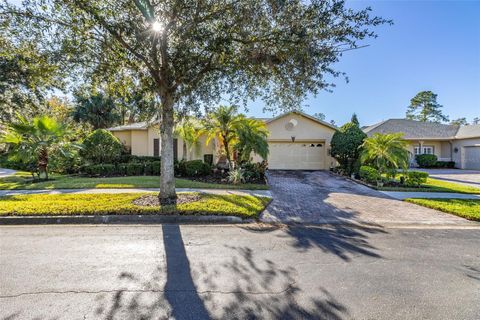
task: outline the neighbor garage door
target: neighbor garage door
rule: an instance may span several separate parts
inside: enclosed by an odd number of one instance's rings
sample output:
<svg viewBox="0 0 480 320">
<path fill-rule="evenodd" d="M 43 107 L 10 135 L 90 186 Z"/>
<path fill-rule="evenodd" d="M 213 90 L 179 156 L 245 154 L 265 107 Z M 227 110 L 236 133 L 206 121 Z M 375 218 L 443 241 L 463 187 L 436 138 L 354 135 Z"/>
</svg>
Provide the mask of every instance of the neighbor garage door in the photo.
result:
<svg viewBox="0 0 480 320">
<path fill-rule="evenodd" d="M 464 147 L 464 154 L 463 169 L 480 170 L 480 146 L 471 146 L 467 147 Z"/>
<path fill-rule="evenodd" d="M 325 168 L 324 160 L 325 154 L 325 149 L 324 142 L 294 143 L 286 142 L 284 143 L 269 143 L 269 148 L 268 165 L 269 169 L 298 170 L 317 170 Z"/>
</svg>

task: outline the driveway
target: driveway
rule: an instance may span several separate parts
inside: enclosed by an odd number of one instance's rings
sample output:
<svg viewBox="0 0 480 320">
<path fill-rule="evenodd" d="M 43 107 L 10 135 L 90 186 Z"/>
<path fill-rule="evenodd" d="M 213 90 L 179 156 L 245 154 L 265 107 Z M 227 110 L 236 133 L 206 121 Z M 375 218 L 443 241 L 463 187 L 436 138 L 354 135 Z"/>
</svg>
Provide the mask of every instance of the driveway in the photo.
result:
<svg viewBox="0 0 480 320">
<path fill-rule="evenodd" d="M 423 171 L 429 173 L 430 177 L 440 180 L 462 184 L 480 188 L 480 171 L 474 170 L 447 169 L 417 169 L 415 170 Z"/>
<path fill-rule="evenodd" d="M 271 188 L 273 200 L 261 216 L 262 221 L 270 222 L 329 223 L 333 224 L 344 223 L 355 223 L 389 225 L 478 225 L 478 223 L 472 222 L 459 217 L 409 203 L 394 199 L 382 193 L 351 181 L 334 175 L 326 171 L 316 171 L 312 172 L 300 171 L 270 171 L 267 178 Z"/>
</svg>

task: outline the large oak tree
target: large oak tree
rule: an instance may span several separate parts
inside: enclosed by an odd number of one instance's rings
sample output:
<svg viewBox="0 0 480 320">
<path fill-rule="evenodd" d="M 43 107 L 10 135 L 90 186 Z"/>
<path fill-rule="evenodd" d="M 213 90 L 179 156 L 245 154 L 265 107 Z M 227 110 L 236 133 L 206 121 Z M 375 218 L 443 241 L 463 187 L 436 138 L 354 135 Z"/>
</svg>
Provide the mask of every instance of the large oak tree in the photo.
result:
<svg viewBox="0 0 480 320">
<path fill-rule="evenodd" d="M 122 68 L 128 68 L 143 85 L 156 94 L 160 119 L 161 151 L 161 166 L 160 199 L 163 204 L 174 201 L 173 142 L 174 112 L 184 112 L 210 106 L 225 98 L 232 103 L 244 103 L 250 99 L 263 99 L 267 109 L 287 110 L 297 108 L 306 95 L 328 87 L 333 78 L 342 74 L 332 67 L 344 51 L 358 48 L 357 41 L 376 36 L 370 28 L 388 21 L 370 15 L 370 9 L 357 11 L 347 8 L 344 1 L 334 0 L 196 0 L 111 0 L 107 1 L 85 0 L 28 0 L 20 7 L 2 5 L 2 15 L 15 20 L 14 26 L 26 33 L 43 33 L 43 46 L 56 47 L 63 50 L 66 61 L 72 65 L 72 74 L 86 76 L 97 70 L 104 72 L 116 72 Z"/>
</svg>

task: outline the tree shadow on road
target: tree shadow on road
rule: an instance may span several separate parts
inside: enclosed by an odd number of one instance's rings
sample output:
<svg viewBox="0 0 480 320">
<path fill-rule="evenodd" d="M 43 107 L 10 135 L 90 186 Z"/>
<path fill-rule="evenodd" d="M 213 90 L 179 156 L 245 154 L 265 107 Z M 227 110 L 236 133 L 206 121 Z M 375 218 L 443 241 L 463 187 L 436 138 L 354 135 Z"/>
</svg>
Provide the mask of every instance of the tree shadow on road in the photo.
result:
<svg viewBox="0 0 480 320">
<path fill-rule="evenodd" d="M 225 246 L 230 253 L 220 262 L 210 264 L 201 262 L 193 263 L 189 262 L 179 226 L 175 225 L 163 225 L 163 239 L 165 250 L 166 268 L 161 265 L 148 277 L 127 272 L 120 273 L 118 277 L 125 289 L 106 294 L 99 294 L 95 317 L 99 319 L 141 319 L 145 320 L 173 318 L 178 319 L 259 319 L 263 318 L 318 319 L 341 319 L 348 315 L 347 307 L 338 301 L 325 289 L 317 286 L 318 294 L 309 296 L 309 292 L 302 292 L 296 281 L 297 271 L 292 267 L 281 267 L 274 262 L 259 255 L 250 247 Z M 297 300 L 302 297 L 302 304 Z"/>
</svg>

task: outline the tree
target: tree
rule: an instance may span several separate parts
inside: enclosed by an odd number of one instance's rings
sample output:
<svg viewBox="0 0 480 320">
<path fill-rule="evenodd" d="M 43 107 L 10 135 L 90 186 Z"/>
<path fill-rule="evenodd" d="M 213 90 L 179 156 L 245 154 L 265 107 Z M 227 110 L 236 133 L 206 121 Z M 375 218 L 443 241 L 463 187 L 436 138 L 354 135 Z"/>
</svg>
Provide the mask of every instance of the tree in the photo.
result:
<svg viewBox="0 0 480 320">
<path fill-rule="evenodd" d="M 199 124 L 189 117 L 185 117 L 176 124 L 174 133 L 183 140 L 183 154 L 182 159 L 187 161 L 187 153 L 193 149 L 197 149 L 200 147 L 199 140 L 202 131 Z"/>
<path fill-rule="evenodd" d="M 408 144 L 403 138 L 403 133 L 396 133 L 386 134 L 374 133 L 372 137 L 366 138 L 362 146 L 363 150 L 361 156 L 362 162 L 367 162 L 373 164 L 378 170 L 381 175 L 389 169 L 408 168 L 408 152 L 407 148 Z"/>
<path fill-rule="evenodd" d="M 249 119 L 237 112 L 237 107 L 233 106 L 221 106 L 208 114 L 204 122 L 204 131 L 207 135 L 207 145 L 213 139 L 217 140 L 222 148 L 224 149 L 228 164 L 230 169 L 235 169 L 235 164 L 232 158 L 233 151 L 237 151 L 239 156 L 239 162 L 248 161 L 252 152 L 257 154 L 264 158 L 268 156 L 268 145 L 267 140 L 268 132 L 264 122 L 254 119 Z"/>
<path fill-rule="evenodd" d="M 320 120 L 325 121 L 326 117 L 324 113 L 314 113 L 313 116 L 314 117 Z"/>
<path fill-rule="evenodd" d="M 86 94 L 82 95 L 77 95 L 75 108 L 72 113 L 74 121 L 89 123 L 94 129 L 107 128 L 121 123 L 122 121 L 120 114 L 118 113 L 115 105 L 112 99 L 100 93 L 90 95 Z"/>
<path fill-rule="evenodd" d="M 480 117 L 475 117 L 472 121 L 472 125 L 476 125 L 480 124 Z"/>
<path fill-rule="evenodd" d="M 97 129 L 88 135 L 82 142 L 83 147 L 79 154 L 85 159 L 90 162 L 95 164 L 99 164 L 112 163 L 120 157 L 124 147 L 118 138 L 116 137 L 110 132 L 104 129 Z"/>
<path fill-rule="evenodd" d="M 463 118 L 460 118 L 450 121 L 450 124 L 453 125 L 460 125 L 464 126 L 469 124 L 465 117 L 461 117 Z"/>
<path fill-rule="evenodd" d="M 22 116 L 18 116 L 18 120 L 10 123 L 7 131 L 1 140 L 10 146 L 9 152 L 12 157 L 25 160 L 32 160 L 35 162 L 41 179 L 48 179 L 48 167 L 50 154 L 55 151 L 59 151 L 64 154 L 68 152 L 66 148 L 68 144 L 65 140 L 66 131 L 64 126 L 56 121 L 52 118 L 46 116 L 40 117 L 35 117 L 31 122 Z"/>
<path fill-rule="evenodd" d="M 414 97 L 410 101 L 406 114 L 406 118 L 411 120 L 415 120 L 425 122 L 436 122 L 436 123 L 448 121 L 448 117 L 443 114 L 441 110 L 442 106 L 437 101 L 437 94 L 435 94 L 431 91 L 421 91 Z"/>
<path fill-rule="evenodd" d="M 389 22 L 381 18 L 370 16 L 370 9 L 356 11 L 346 7 L 343 0 L 284 1 L 252 0 L 227 1 L 219 0 L 191 2 L 181 0 L 163 1 L 137 0 L 131 1 L 111 0 L 107 2 L 92 0 L 48 0 L 35 2 L 25 0 L 23 9 L 4 4 L 0 9 L 19 24 L 13 25 L 20 30 L 15 34 L 22 36 L 36 31 L 46 34 L 42 39 L 44 46 L 60 46 L 67 52 L 63 56 L 70 63 L 78 64 L 87 70 L 106 65 L 105 71 L 127 68 L 133 72 L 142 84 L 158 97 L 157 109 L 160 116 L 161 160 L 160 203 L 165 204 L 174 202 L 176 198 L 173 165 L 173 143 L 174 111 L 197 110 L 202 106 L 209 106 L 227 96 L 233 102 L 263 99 L 268 109 L 278 108 L 292 110 L 310 93 L 314 94 L 330 86 L 327 75 L 338 76 L 343 75 L 332 68 L 344 51 L 358 48 L 357 41 L 376 36 L 370 27 Z"/>
<path fill-rule="evenodd" d="M 356 171 L 357 164 L 361 151 L 360 147 L 367 136 L 361 129 L 356 115 L 354 114 L 351 122 L 345 124 L 338 130 L 334 134 L 331 141 L 331 154 L 340 164 L 342 168 L 346 170 L 347 174 L 350 175 Z"/>
</svg>

